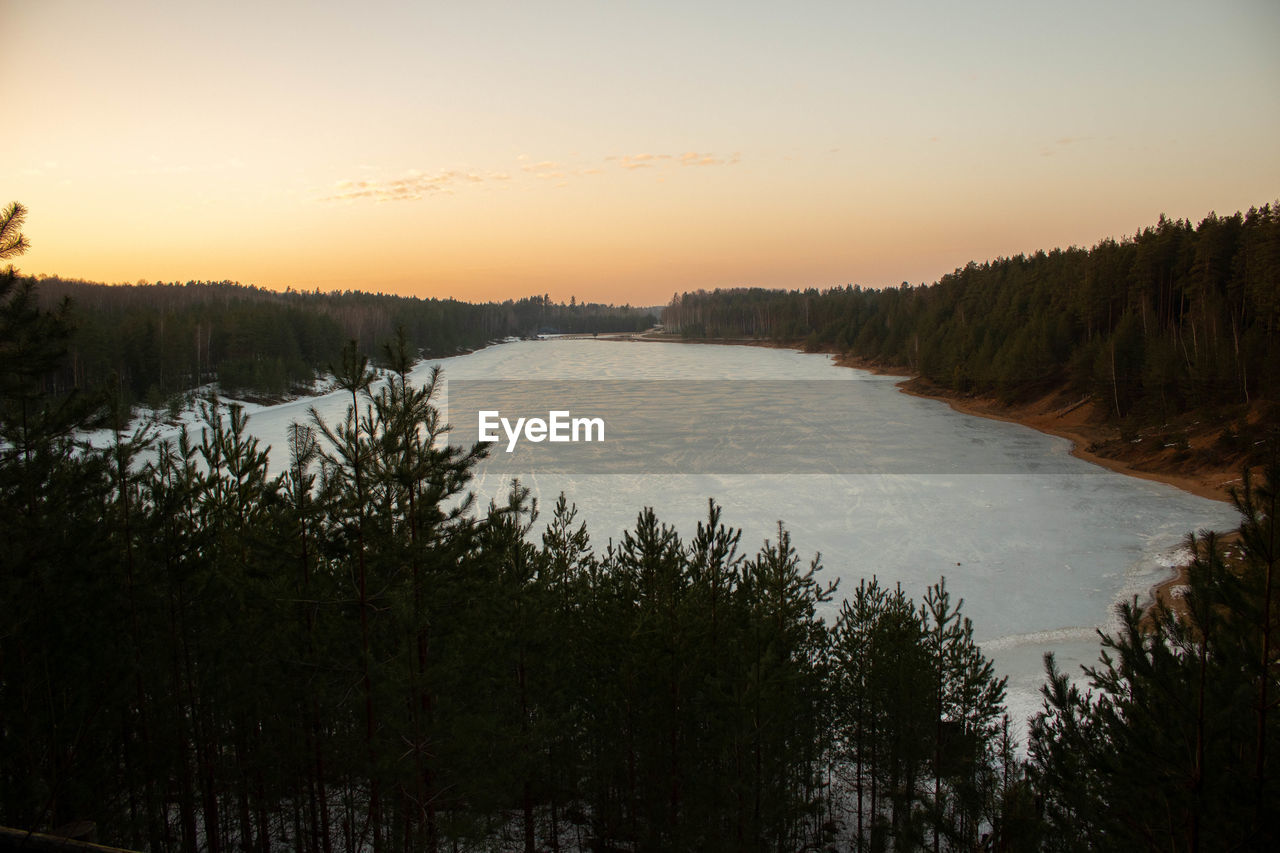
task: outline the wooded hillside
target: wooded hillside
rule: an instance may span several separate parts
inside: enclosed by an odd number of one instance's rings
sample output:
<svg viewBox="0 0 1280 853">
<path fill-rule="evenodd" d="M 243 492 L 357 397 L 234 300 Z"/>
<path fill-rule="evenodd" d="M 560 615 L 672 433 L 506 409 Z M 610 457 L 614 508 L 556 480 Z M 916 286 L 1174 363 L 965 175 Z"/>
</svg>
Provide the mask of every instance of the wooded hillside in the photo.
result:
<svg viewBox="0 0 1280 853">
<path fill-rule="evenodd" d="M 0 276 L 0 821 L 30 831 L 90 822 L 103 840 L 155 851 L 628 850 L 1274 850 L 1280 807 L 1275 585 L 1280 450 L 1273 445 L 1264 478 L 1232 492 L 1241 516 L 1238 545 L 1195 541 L 1183 611 L 1126 609 L 1083 693 L 1048 660 L 1043 710 L 1031 721 L 1026 762 L 1017 759 L 1003 707 L 1004 685 L 941 579 L 917 601 L 870 578 L 846 594 L 834 621 L 819 619 L 817 607 L 837 594 L 798 553 L 785 528 L 751 552 L 713 504 L 687 541 L 646 507 L 617 544 L 594 546 L 576 508 L 561 498 L 541 531 L 529 492 L 514 483 L 504 504 L 476 508 L 466 489 L 485 447 L 461 448 L 438 441 L 445 426 L 433 402 L 440 374 L 421 387 L 408 381 L 414 357 L 404 338 L 382 351 L 391 375 L 375 389 L 369 360 L 350 342 L 335 359 L 335 382 L 350 398 L 344 417 L 292 425 L 287 472 L 273 478 L 241 407 L 202 403 L 200 427 L 159 443 L 109 401 L 115 441 L 98 449 L 75 440 L 103 400 L 51 390 L 65 366 L 71 333 L 66 313 L 38 310 L 32 282 Z M 22 249 L 0 221 L 0 259 Z"/>
<path fill-rule="evenodd" d="M 854 286 L 786 292 L 756 288 L 679 294 L 662 313 L 666 329 L 689 338 L 757 338 L 846 353 L 868 361 L 911 369 L 938 386 L 964 393 L 996 394 L 1010 401 L 1059 387 L 1096 398 L 1115 419 L 1154 420 L 1193 409 L 1280 399 L 1280 207 L 1266 205 L 1227 217 L 1210 214 L 1198 224 L 1164 218 L 1130 238 L 1102 240 L 1091 249 L 1070 248 L 968 264 L 929 286 L 871 290 Z"/>
<path fill-rule="evenodd" d="M 359 292 L 277 292 L 230 282 L 202 282 L 106 285 L 44 277 L 35 289 L 41 306 L 51 307 L 69 299 L 68 319 L 74 331 L 68 345 L 68 364 L 53 380 L 55 392 L 69 387 L 92 388 L 114 383 L 116 376 L 128 398 L 158 406 L 174 394 L 215 381 L 226 391 L 276 395 L 308 384 L 335 361 L 346 341 L 355 340 L 361 351 L 376 352 L 403 328 L 411 351 L 421 357 L 444 357 L 480 347 L 497 338 L 532 335 L 540 331 L 577 332 L 640 331 L 652 324 L 653 315 L 645 309 L 600 304 L 555 304 L 546 295 L 499 303 L 474 304 L 450 299 L 425 299 Z"/>
<path fill-rule="evenodd" d="M 336 382 L 350 397 L 345 417 L 294 425 L 286 473 L 273 478 L 241 408 L 204 403 L 199 428 L 158 444 L 119 425 L 110 448 L 78 447 L 73 436 L 90 409 L 42 390 L 59 363 L 68 332 L 58 316 L 24 310 L 24 289 L 0 276 L 0 814 L 0 823 L 35 830 L 90 820 L 103 840 L 149 850 L 356 851 L 487 849 L 799 851 L 803 849 L 930 850 L 1264 849 L 1276 838 L 1276 755 L 1280 737 L 1273 645 L 1277 465 L 1241 495 L 1240 572 L 1225 572 L 1226 550 L 1208 541 L 1191 575 L 1187 616 L 1157 615 L 1151 636 L 1131 608 L 1085 695 L 1050 666 L 1044 711 L 1032 722 L 1028 762 L 1018 761 L 1003 710 L 1004 683 L 974 641 L 975 629 L 941 581 L 917 600 L 872 578 L 847 591 L 834 622 L 816 614 L 839 591 L 820 582 L 820 562 L 803 562 L 784 527 L 759 547 L 745 549 L 714 503 L 687 541 L 645 508 L 618 542 L 599 548 L 563 499 L 541 529 L 527 492 L 516 485 L 502 506 L 474 507 L 464 495 L 482 450 L 441 444 L 435 379 L 420 388 L 407 380 L 412 358 L 403 346 L 385 353 L 392 375 L 374 391 L 369 362 L 350 345 L 340 354 Z"/>
</svg>

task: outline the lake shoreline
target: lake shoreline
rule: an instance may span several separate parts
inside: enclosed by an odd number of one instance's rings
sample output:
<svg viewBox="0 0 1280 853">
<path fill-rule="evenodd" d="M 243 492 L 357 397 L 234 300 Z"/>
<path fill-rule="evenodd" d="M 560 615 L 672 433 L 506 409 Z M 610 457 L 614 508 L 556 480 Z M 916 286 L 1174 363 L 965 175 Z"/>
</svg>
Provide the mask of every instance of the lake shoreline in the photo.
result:
<svg viewBox="0 0 1280 853">
<path fill-rule="evenodd" d="M 899 378 L 895 385 L 899 391 L 910 396 L 944 402 L 959 413 L 1024 425 L 1046 434 L 1068 439 L 1072 456 L 1121 474 L 1166 484 L 1199 497 L 1229 503 L 1228 486 L 1239 481 L 1238 475 L 1225 469 L 1203 469 L 1191 476 L 1171 463 L 1169 454 L 1155 458 L 1158 467 L 1139 469 L 1126 459 L 1109 456 L 1098 449 L 1120 447 L 1118 427 L 1101 422 L 1101 415 L 1090 401 L 1065 399 L 1060 395 L 1050 395 L 1024 404 L 1008 404 L 991 397 L 967 396 L 928 383 L 912 371 L 884 365 L 826 350 L 814 351 L 800 345 L 750 339 L 691 340 L 663 334 L 643 333 L 606 333 L 598 335 L 583 334 L 556 336 L 560 339 L 576 339 L 608 341 L 677 343 L 695 345 L 750 346 L 829 355 L 838 366 Z M 1175 588 L 1186 583 L 1187 566 L 1171 566 L 1172 576 L 1152 586 L 1149 591 L 1150 601 L 1172 602 Z"/>
<path fill-rule="evenodd" d="M 1137 468 L 1136 454 L 1112 455 L 1103 451 L 1115 447 L 1119 433 L 1115 426 L 1102 423 L 1095 404 L 1086 398 L 1071 400 L 1053 393 L 1024 404 L 1008 404 L 991 397 L 961 394 L 929 383 L 913 371 L 842 354 L 829 349 L 807 350 L 802 345 L 742 338 L 733 339 L 692 340 L 663 335 L 628 334 L 624 335 L 599 336 L 600 340 L 679 343 L 699 345 L 755 346 L 828 354 L 837 365 L 881 375 L 901 377 L 896 387 L 903 393 L 920 398 L 943 401 L 960 413 L 1024 425 L 1041 432 L 1070 441 L 1073 456 L 1121 474 L 1170 485 L 1197 496 L 1230 504 L 1228 488 L 1241 481 L 1237 467 L 1204 468 L 1193 473 L 1183 470 L 1170 455 L 1144 458 Z"/>
<path fill-rule="evenodd" d="M 1168 454 L 1146 461 L 1152 467 L 1136 468 L 1132 460 L 1099 453 L 1100 448 L 1117 446 L 1118 428 L 1102 423 L 1095 404 L 1088 399 L 1072 400 L 1051 394 L 1025 404 L 1008 404 L 991 397 L 967 396 L 931 384 L 913 371 L 884 365 L 828 350 L 819 350 L 831 356 L 837 365 L 881 375 L 902 377 L 895 385 L 900 392 L 916 397 L 944 402 L 960 413 L 1027 426 L 1045 434 L 1068 439 L 1073 456 L 1120 474 L 1169 485 L 1202 498 L 1230 503 L 1229 487 L 1240 482 L 1238 469 L 1208 468 L 1191 474 L 1179 469 Z M 691 340 L 652 335 L 630 335 L 624 340 L 723 345 L 742 345 L 808 351 L 801 345 L 749 339 Z M 1146 607 L 1158 603 L 1177 606 L 1176 590 L 1187 583 L 1189 567 L 1184 563 L 1171 567 L 1173 575 L 1151 587 Z"/>
</svg>

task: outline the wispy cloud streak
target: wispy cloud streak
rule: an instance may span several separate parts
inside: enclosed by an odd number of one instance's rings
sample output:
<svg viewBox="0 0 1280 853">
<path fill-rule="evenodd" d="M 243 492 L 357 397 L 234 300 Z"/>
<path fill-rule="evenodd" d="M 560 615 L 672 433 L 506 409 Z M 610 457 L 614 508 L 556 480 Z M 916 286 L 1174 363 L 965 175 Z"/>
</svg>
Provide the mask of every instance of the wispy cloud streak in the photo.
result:
<svg viewBox="0 0 1280 853">
<path fill-rule="evenodd" d="M 378 202 L 420 200 L 432 195 L 453 192 L 454 187 L 460 185 L 471 185 L 509 180 L 510 175 L 502 172 L 481 173 L 450 170 L 428 173 L 411 169 L 404 177 L 388 180 L 363 179 L 357 180 L 340 180 L 335 184 L 331 193 L 323 197 L 321 201 L 344 201 L 368 199 Z"/>
<path fill-rule="evenodd" d="M 416 201 L 442 194 L 451 194 L 463 187 L 511 181 L 513 174 L 498 171 L 484 172 L 449 170 L 427 172 L 414 169 L 397 178 L 383 179 L 368 177 L 340 180 L 324 191 L 319 200 L 329 202 L 369 200 L 376 202 Z M 742 155 L 738 152 L 726 157 L 706 152 L 688 151 L 681 154 L 645 153 L 606 156 L 603 161 L 628 172 L 643 169 L 654 170 L 677 167 L 731 166 L 739 163 Z M 519 172 L 541 181 L 552 181 L 556 187 L 565 186 L 569 179 L 603 174 L 607 170 L 595 166 L 579 167 L 552 160 L 533 161 L 527 154 L 516 157 Z M 376 168 L 360 164 L 355 171 L 368 173 Z"/>
</svg>

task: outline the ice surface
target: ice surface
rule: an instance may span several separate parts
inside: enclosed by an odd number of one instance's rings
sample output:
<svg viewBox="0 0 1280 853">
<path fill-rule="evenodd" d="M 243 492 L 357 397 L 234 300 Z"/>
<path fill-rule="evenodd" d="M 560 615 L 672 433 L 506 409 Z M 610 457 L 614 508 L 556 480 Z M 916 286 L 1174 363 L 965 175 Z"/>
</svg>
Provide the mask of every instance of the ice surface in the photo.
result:
<svg viewBox="0 0 1280 853">
<path fill-rule="evenodd" d="M 724 521 L 743 530 L 743 549 L 752 554 L 783 519 L 803 559 L 821 551 L 826 579 L 841 578 L 841 591 L 851 591 L 862 576 L 878 575 L 883 584 L 899 582 L 916 600 L 942 575 L 972 621 L 978 638 L 1009 680 L 1009 709 L 1021 719 L 1038 709 L 1044 651 L 1055 651 L 1064 670 L 1097 660 L 1096 628 L 1110 625 L 1117 602 L 1146 592 L 1166 577 L 1187 531 L 1235 526 L 1237 519 L 1231 508 L 1157 483 L 1119 475 L 1070 456 L 1068 442 L 1021 426 L 958 414 L 943 403 L 900 394 L 893 378 L 835 366 L 828 356 L 756 347 L 592 340 L 553 340 L 510 343 L 420 366 L 414 376 L 424 380 L 432 364 L 440 364 L 447 380 L 531 379 L 546 380 L 830 380 L 856 401 L 829 449 L 887 460 L 882 473 L 818 474 L 616 474 L 521 472 L 496 452 L 478 472 L 474 487 L 482 503 L 502 496 L 515 475 L 550 509 L 561 490 L 578 506 L 597 549 L 629 527 L 642 507 L 653 506 L 660 518 L 690 536 L 712 496 L 724 507 Z M 336 393 L 251 410 L 249 429 L 264 444 L 283 449 L 290 422 L 307 422 L 312 405 L 331 423 L 343 418 L 349 397 Z M 282 450 L 271 457 L 277 472 L 288 462 Z M 706 412 L 732 425 L 734 411 Z M 964 466 L 946 466 L 948 459 L 966 459 Z"/>
</svg>

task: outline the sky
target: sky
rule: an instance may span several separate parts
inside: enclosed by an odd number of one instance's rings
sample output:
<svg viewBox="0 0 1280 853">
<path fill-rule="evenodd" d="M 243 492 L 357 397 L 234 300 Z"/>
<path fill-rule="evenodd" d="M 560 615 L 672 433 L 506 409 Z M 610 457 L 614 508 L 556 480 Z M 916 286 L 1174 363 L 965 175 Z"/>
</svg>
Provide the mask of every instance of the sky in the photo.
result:
<svg viewBox="0 0 1280 853">
<path fill-rule="evenodd" d="M 0 204 L 24 203 L 31 250 L 15 263 L 24 272 L 108 282 L 230 280 L 276 289 L 349 289 L 483 301 L 547 293 L 554 299 L 654 305 L 696 288 L 928 284 L 965 263 L 1131 235 L 1164 215 L 1198 221 L 1211 211 L 1226 214 L 1280 200 L 1280 6 L 1275 0 L 1052 2 L 665 2 L 229 2 L 0 0 L 0 61 L 5 81 L 0 169 Z"/>
</svg>

